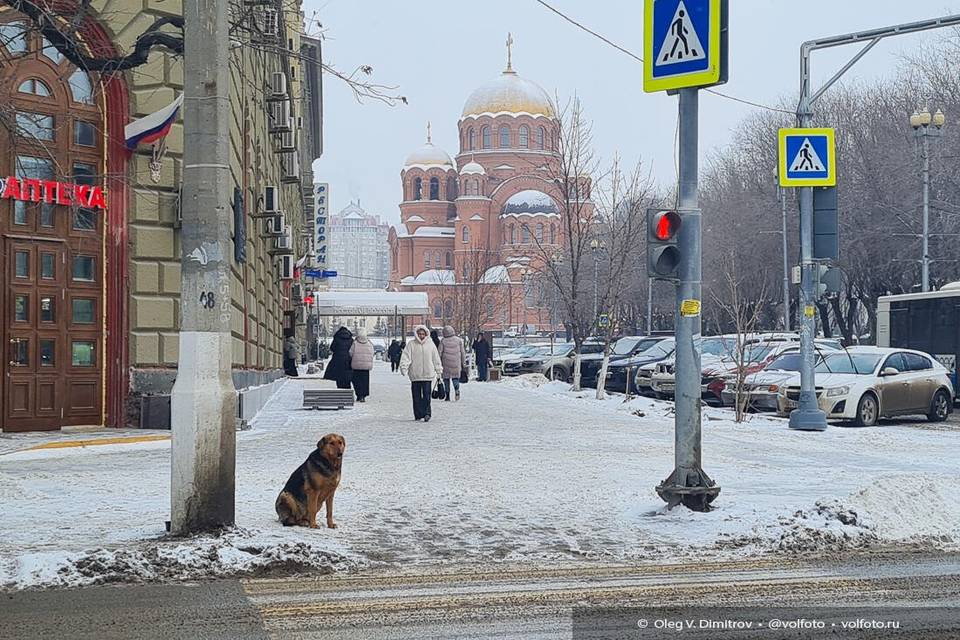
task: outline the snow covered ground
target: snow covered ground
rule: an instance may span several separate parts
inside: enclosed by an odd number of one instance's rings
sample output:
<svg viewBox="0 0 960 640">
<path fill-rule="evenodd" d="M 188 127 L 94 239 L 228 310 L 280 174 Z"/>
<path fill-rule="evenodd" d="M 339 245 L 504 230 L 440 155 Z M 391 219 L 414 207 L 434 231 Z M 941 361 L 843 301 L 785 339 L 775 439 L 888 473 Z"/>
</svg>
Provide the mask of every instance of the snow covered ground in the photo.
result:
<svg viewBox="0 0 960 640">
<path fill-rule="evenodd" d="M 303 386 L 322 384 L 315 380 L 289 380 L 246 431 L 237 434 L 237 529 L 222 535 L 173 540 L 164 537 L 164 521 L 169 518 L 169 441 L 12 452 L 23 439 L 5 440 L 0 448 L 0 589 L 83 584 L 115 580 L 182 579 L 272 569 L 350 570 L 384 564 L 526 562 L 626 562 L 681 559 L 692 552 L 720 557 L 782 552 L 833 551 L 892 544 L 955 547 L 960 543 L 960 504 L 953 498 L 959 478 L 960 432 L 894 424 L 870 429 L 832 428 L 822 433 L 789 431 L 782 420 L 760 416 L 737 426 L 726 411 L 707 409 L 704 415 L 704 468 L 722 487 L 713 512 L 665 511 L 653 488 L 673 469 L 672 404 L 641 398 L 625 404 L 619 396 L 596 402 L 591 391 L 574 395 L 565 384 L 534 377 L 465 385 L 460 403 L 434 402 L 434 419 L 428 424 L 413 421 L 407 382 L 381 365 L 372 376 L 372 397 L 352 410 L 335 412 L 299 410 Z M 337 530 L 280 527 L 272 507 L 279 489 L 323 433 L 343 433 L 347 442 L 342 482 L 336 500 Z"/>
</svg>

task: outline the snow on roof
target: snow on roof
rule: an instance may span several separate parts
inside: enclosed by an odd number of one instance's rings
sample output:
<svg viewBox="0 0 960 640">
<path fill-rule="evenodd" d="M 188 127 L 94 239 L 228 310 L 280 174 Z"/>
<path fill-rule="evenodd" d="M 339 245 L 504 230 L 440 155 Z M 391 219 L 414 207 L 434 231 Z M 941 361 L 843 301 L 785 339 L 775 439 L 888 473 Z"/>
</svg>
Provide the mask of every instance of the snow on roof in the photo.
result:
<svg viewBox="0 0 960 640">
<path fill-rule="evenodd" d="M 424 218 L 420 216 L 415 214 L 407 218 L 408 223 L 409 222 L 425 222 Z"/>
<path fill-rule="evenodd" d="M 509 67 L 499 76 L 485 83 L 472 92 L 466 102 L 462 112 L 463 117 L 488 113 L 500 113 L 541 115 L 553 118 L 556 112 L 549 96 L 544 89 L 534 82 L 522 78 Z"/>
<path fill-rule="evenodd" d="M 476 214 L 470 218 L 470 221 L 483 221 L 484 219 L 481 215 L 477 214 Z"/>
<path fill-rule="evenodd" d="M 469 175 L 476 174 L 483 175 L 485 174 L 485 170 L 482 165 L 476 162 L 472 161 L 464 165 L 460 172 L 461 175 Z"/>
<path fill-rule="evenodd" d="M 508 164 L 503 164 L 496 167 L 495 166 L 495 170 L 510 170 L 514 169 L 514 167 Z"/>
<path fill-rule="evenodd" d="M 502 265 L 497 265 L 486 270 L 480 280 L 480 284 L 498 284 L 510 282 L 509 273 L 506 266 Z"/>
<path fill-rule="evenodd" d="M 455 229 L 451 227 L 420 227 L 412 234 L 415 236 L 440 237 L 444 237 L 446 236 L 451 237 L 455 236 Z"/>
<path fill-rule="evenodd" d="M 419 285 L 448 285 L 455 284 L 456 280 L 454 270 L 449 270 L 431 269 L 422 272 L 415 277 L 412 284 Z"/>
<path fill-rule="evenodd" d="M 518 192 L 510 197 L 503 206 L 502 214 L 556 214 L 558 211 L 556 204 L 550 196 L 540 191 L 531 189 Z"/>
<path fill-rule="evenodd" d="M 454 167 L 453 159 L 443 150 L 438 147 L 434 146 L 431 142 L 427 142 L 424 146 L 410 154 L 406 159 L 404 165 L 405 169 L 414 168 L 427 169 L 437 167 L 445 169 L 450 169 Z"/>
<path fill-rule="evenodd" d="M 325 292 L 315 292 L 315 301 L 320 316 L 350 316 L 402 315 L 422 315 L 430 313 L 427 294 L 420 292 L 393 292 L 374 290 L 337 290 Z"/>
</svg>

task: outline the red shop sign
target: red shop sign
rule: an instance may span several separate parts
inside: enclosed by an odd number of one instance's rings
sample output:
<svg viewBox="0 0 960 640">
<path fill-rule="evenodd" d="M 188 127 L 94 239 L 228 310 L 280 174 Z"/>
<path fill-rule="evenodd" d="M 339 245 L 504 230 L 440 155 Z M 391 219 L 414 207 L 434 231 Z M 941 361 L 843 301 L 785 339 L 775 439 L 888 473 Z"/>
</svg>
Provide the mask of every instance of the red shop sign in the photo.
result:
<svg viewBox="0 0 960 640">
<path fill-rule="evenodd" d="M 105 196 L 102 187 L 93 185 L 85 185 L 36 179 L 9 177 L 0 179 L 0 198 L 30 202 L 54 204 L 67 206 L 76 205 L 84 208 L 99 209 L 106 209 Z"/>
</svg>

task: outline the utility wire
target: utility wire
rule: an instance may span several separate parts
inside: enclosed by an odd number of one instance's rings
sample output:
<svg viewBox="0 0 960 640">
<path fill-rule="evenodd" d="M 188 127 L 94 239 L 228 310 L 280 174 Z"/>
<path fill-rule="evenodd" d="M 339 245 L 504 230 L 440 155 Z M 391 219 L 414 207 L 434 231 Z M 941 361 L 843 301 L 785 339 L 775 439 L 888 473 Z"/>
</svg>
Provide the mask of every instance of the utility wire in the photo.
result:
<svg viewBox="0 0 960 640">
<path fill-rule="evenodd" d="M 534 0 L 547 9 L 578 28 L 596 37 L 608 45 L 629 56 L 642 64 L 645 61 L 639 56 L 627 49 L 617 44 L 601 34 L 591 29 L 562 12 L 549 4 L 544 0 Z M 706 91 L 720 97 L 751 106 L 768 110 L 775 112 L 793 115 L 793 112 L 740 98 L 721 92 L 715 89 L 707 88 Z"/>
</svg>

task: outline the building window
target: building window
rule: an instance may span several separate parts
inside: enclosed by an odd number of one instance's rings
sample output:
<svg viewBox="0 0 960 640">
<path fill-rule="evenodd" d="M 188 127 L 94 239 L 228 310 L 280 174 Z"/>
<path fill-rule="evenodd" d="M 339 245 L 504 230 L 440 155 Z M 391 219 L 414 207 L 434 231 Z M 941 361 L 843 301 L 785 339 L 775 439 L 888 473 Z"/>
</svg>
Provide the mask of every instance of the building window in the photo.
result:
<svg viewBox="0 0 960 640">
<path fill-rule="evenodd" d="M 29 366 L 29 339 L 25 338 L 10 338 L 10 366 Z"/>
<path fill-rule="evenodd" d="M 462 242 L 465 243 L 469 243 L 470 241 L 470 231 L 469 227 L 464 226 L 462 230 Z"/>
<path fill-rule="evenodd" d="M 77 120 L 74 124 L 74 143 L 80 146 L 92 147 L 96 146 L 96 128 L 94 124 L 88 122 Z"/>
<path fill-rule="evenodd" d="M 426 269 L 430 269 L 431 267 L 431 255 L 429 251 L 424 252 L 424 268 Z"/>
<path fill-rule="evenodd" d="M 21 111 L 16 113 L 16 122 L 20 134 L 37 140 L 48 141 L 54 141 L 54 117 L 50 115 Z"/>
<path fill-rule="evenodd" d="M 92 324 L 95 320 L 95 308 L 93 299 L 79 299 L 72 299 L 72 322 L 79 324 Z"/>
<path fill-rule="evenodd" d="M 91 282 L 95 281 L 95 258 L 91 256 L 75 256 L 73 260 L 73 280 L 80 281 Z"/>
<path fill-rule="evenodd" d="M 73 229 L 81 231 L 94 231 L 96 228 L 96 211 L 92 209 L 75 208 L 73 212 Z M 73 181 L 77 184 L 90 185 L 94 185 L 96 181 L 96 168 L 92 165 L 81 163 L 74 163 L 73 168 Z"/>
<path fill-rule="evenodd" d="M 529 148 L 529 131 L 527 125 L 522 125 L 519 130 L 519 146 L 522 148 Z"/>
<path fill-rule="evenodd" d="M 40 275 L 42 279 L 55 279 L 55 261 L 56 255 L 49 253 L 41 253 L 41 271 Z"/>
<path fill-rule="evenodd" d="M 30 253 L 26 251 L 15 251 L 15 278 L 30 278 Z"/>
<path fill-rule="evenodd" d="M 42 54 L 49 59 L 55 64 L 59 64 L 65 57 L 44 37 L 43 42 Z"/>
<path fill-rule="evenodd" d="M 439 250 L 434 252 L 434 263 L 438 269 L 441 267 L 441 252 Z"/>
<path fill-rule="evenodd" d="M 444 304 L 444 317 L 448 319 L 452 319 L 453 315 L 453 302 L 451 299 L 447 299 Z"/>
<path fill-rule="evenodd" d="M 442 311 L 443 313 L 442 305 L 440 301 L 435 301 L 433 307 L 434 317 L 438 319 L 442 319 Z"/>
<path fill-rule="evenodd" d="M 18 90 L 21 93 L 43 97 L 49 97 L 51 94 L 49 87 L 42 81 L 38 79 L 32 78 L 22 82 Z"/>
<path fill-rule="evenodd" d="M 433 176 L 430 180 L 430 200 L 439 200 L 440 197 L 439 192 L 440 191 L 439 184 L 439 179 Z"/>
<path fill-rule="evenodd" d="M 480 195 L 480 196 L 484 195 L 481 188 L 481 183 L 479 179 L 475 179 L 477 180 L 474 180 L 474 194 L 476 195 Z"/>
<path fill-rule="evenodd" d="M 494 304 L 492 298 L 487 298 L 485 302 L 486 316 L 488 320 L 492 320 L 494 316 Z"/>
<path fill-rule="evenodd" d="M 8 52 L 12 54 L 27 52 L 27 28 L 22 22 L 11 22 L 0 25 L 0 44 L 4 45 Z"/>
<path fill-rule="evenodd" d="M 550 244 L 556 244 L 556 226 L 555 224 L 551 224 L 550 229 Z"/>
<path fill-rule="evenodd" d="M 40 301 L 40 321 L 46 323 L 52 323 L 56 322 L 55 311 L 55 298 L 51 296 L 41 296 Z"/>
<path fill-rule="evenodd" d="M 95 345 L 94 341 L 88 340 L 72 341 L 72 365 L 76 367 L 91 367 L 95 365 Z"/>
<path fill-rule="evenodd" d="M 521 244 L 530 244 L 530 230 L 527 224 L 523 224 L 521 227 Z"/>
<path fill-rule="evenodd" d="M 467 264 L 465 263 L 462 267 L 462 282 L 465 283 L 469 283 L 469 268 Z"/>
<path fill-rule="evenodd" d="M 516 244 L 516 230 L 515 225 L 511 224 L 509 227 L 509 244 Z"/>
<path fill-rule="evenodd" d="M 27 178 L 43 180 L 54 180 L 53 163 L 47 159 L 25 156 L 17 156 L 16 163 L 18 175 L 22 178 Z M 28 224 L 28 207 L 32 208 L 36 206 L 19 200 L 14 202 L 14 224 L 21 225 Z M 46 226 L 52 226 L 54 205 L 45 202 L 40 205 L 41 215 L 41 225 Z"/>
<path fill-rule="evenodd" d="M 475 132 L 472 127 L 468 129 L 467 140 L 467 146 L 468 150 L 475 150 Z"/>
<path fill-rule="evenodd" d="M 29 321 L 29 296 L 25 295 L 16 295 L 14 298 L 14 322 L 25 322 Z"/>
<path fill-rule="evenodd" d="M 489 126 L 484 126 L 481 131 L 482 142 L 482 146 L 484 149 L 488 149 L 492 148 L 492 135 L 491 130 Z"/>
<path fill-rule="evenodd" d="M 536 147 L 541 150 L 545 148 L 545 131 L 544 127 L 539 127 L 537 131 L 536 142 Z"/>
<path fill-rule="evenodd" d="M 544 228 L 543 224 L 538 223 L 535 228 L 535 238 L 538 244 L 542 244 L 544 239 Z"/>
<path fill-rule="evenodd" d="M 55 362 L 56 344 L 54 340 L 49 340 L 45 339 L 39 341 L 40 359 L 40 366 L 55 366 Z"/>
<path fill-rule="evenodd" d="M 69 77 L 69 85 L 72 91 L 73 101 L 83 104 L 94 105 L 93 88 L 87 73 L 78 69 Z"/>
<path fill-rule="evenodd" d="M 422 199 L 422 180 L 419 176 L 414 181 L 414 185 L 413 200 L 418 201 Z"/>
<path fill-rule="evenodd" d="M 499 146 L 502 148 L 508 148 L 511 146 L 510 133 L 509 128 L 505 126 L 500 127 L 499 142 Z"/>
<path fill-rule="evenodd" d="M 453 266 L 452 253 L 448 251 L 447 251 L 445 255 L 445 265 L 448 269 L 449 268 Z"/>
<path fill-rule="evenodd" d="M 446 191 L 446 201 L 452 201 L 456 200 L 457 196 L 457 183 L 454 177 L 450 176 L 447 180 Z"/>
</svg>

